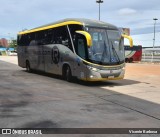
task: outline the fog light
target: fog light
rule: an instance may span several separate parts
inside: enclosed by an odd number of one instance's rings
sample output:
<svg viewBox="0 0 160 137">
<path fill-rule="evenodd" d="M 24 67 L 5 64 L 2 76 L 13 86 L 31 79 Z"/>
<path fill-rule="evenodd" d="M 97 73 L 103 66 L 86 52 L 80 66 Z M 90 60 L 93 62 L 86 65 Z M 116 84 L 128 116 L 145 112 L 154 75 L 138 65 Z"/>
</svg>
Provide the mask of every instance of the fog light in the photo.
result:
<svg viewBox="0 0 160 137">
<path fill-rule="evenodd" d="M 91 75 L 90 74 L 90 78 L 93 78 L 95 76 Z"/>
</svg>

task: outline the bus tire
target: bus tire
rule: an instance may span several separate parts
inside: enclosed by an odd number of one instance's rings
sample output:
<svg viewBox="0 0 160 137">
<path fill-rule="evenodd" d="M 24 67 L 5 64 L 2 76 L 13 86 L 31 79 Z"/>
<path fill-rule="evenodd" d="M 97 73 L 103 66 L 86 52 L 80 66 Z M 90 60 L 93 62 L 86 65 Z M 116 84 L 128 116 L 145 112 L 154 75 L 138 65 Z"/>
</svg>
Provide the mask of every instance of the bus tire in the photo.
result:
<svg viewBox="0 0 160 137">
<path fill-rule="evenodd" d="M 128 58 L 125 58 L 125 62 L 128 63 Z"/>
<path fill-rule="evenodd" d="M 64 69 L 64 73 L 63 76 L 64 74 L 64 79 L 69 82 L 73 81 L 72 80 L 72 75 L 71 70 L 69 66 L 70 65 L 66 65 Z"/>
<path fill-rule="evenodd" d="M 133 58 L 130 58 L 129 61 L 129 63 L 132 63 L 133 62 Z"/>
<path fill-rule="evenodd" d="M 26 71 L 30 73 L 31 71 L 30 64 L 28 60 L 26 62 Z"/>
</svg>

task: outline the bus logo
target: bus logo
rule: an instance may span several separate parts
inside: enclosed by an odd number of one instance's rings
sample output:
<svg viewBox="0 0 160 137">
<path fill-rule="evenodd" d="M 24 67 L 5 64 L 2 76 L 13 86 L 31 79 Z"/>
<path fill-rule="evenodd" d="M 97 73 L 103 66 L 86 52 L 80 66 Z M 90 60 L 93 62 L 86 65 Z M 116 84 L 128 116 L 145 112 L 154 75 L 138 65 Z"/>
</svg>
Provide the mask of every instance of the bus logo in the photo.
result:
<svg viewBox="0 0 160 137">
<path fill-rule="evenodd" d="M 59 62 L 60 57 L 59 50 L 56 46 L 54 48 L 53 46 L 52 53 L 52 61 L 56 64 L 60 63 Z"/>
</svg>

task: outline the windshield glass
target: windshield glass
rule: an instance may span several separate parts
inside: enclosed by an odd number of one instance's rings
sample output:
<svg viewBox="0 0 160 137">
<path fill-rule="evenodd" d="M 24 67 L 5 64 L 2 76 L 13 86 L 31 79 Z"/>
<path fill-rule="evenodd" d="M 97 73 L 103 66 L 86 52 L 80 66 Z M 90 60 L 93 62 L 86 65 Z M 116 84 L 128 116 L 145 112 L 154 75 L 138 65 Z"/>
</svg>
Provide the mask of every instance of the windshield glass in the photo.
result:
<svg viewBox="0 0 160 137">
<path fill-rule="evenodd" d="M 90 47 L 88 47 L 88 56 L 89 60 L 96 63 L 96 62 L 102 64 L 119 64 L 123 62 L 124 62 L 124 50 L 123 43 L 121 37 L 121 36 L 118 30 L 109 30 L 101 28 L 95 28 L 87 27 L 87 30 L 90 34 L 92 38 L 92 46 Z"/>
</svg>

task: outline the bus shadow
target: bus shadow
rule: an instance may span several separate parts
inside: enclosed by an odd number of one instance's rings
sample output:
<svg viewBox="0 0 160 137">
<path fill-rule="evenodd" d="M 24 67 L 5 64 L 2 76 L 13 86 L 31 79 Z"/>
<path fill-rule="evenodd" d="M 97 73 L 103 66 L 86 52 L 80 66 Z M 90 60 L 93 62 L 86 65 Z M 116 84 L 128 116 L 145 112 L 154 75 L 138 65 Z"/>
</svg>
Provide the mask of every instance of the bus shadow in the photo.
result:
<svg viewBox="0 0 160 137">
<path fill-rule="evenodd" d="M 81 85 L 92 87 L 97 87 L 106 86 L 110 87 L 119 86 L 132 85 L 141 83 L 142 82 L 128 79 L 124 79 L 122 80 L 108 81 L 103 81 L 93 82 L 89 82 L 77 80 L 77 83 Z"/>
<path fill-rule="evenodd" d="M 112 81 L 98 81 L 94 82 L 96 81 L 91 82 L 79 80 L 77 78 L 73 78 L 71 82 L 67 82 L 71 84 L 73 84 L 71 83 L 85 86 L 92 87 L 97 87 L 106 86 L 110 87 L 119 86 L 132 85 L 142 83 L 139 81 L 137 81 L 129 79 L 118 80 Z M 63 81 L 66 82 L 62 77 L 62 76 L 57 75 L 43 72 L 39 71 L 34 71 L 30 72 L 35 74 L 44 76 L 52 78 L 59 80 L 63 82 Z M 27 73 L 24 69 L 23 71 Z"/>
<path fill-rule="evenodd" d="M 62 80 L 63 80 L 62 76 L 50 73 L 47 73 L 42 71 L 38 71 L 32 70 L 32 72 L 27 72 L 26 70 L 22 70 L 23 72 L 28 73 L 35 74 L 48 77 L 53 78 L 59 80 L 57 79 Z"/>
</svg>

